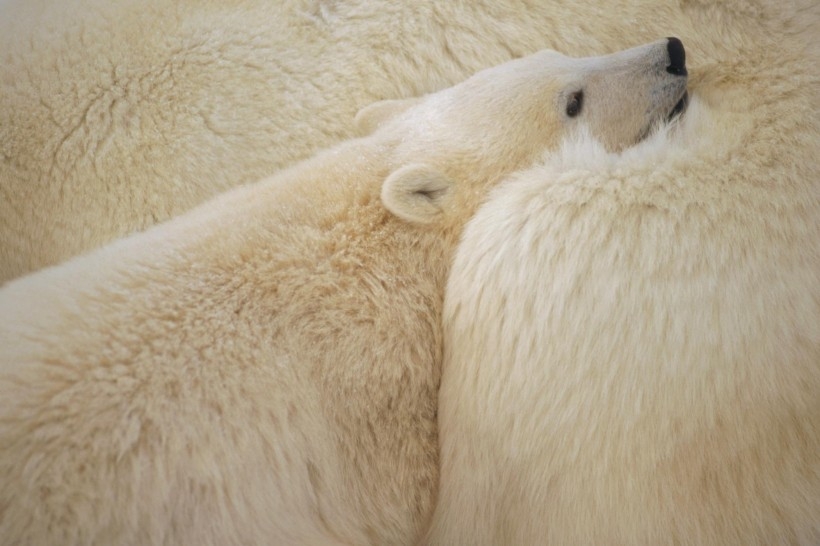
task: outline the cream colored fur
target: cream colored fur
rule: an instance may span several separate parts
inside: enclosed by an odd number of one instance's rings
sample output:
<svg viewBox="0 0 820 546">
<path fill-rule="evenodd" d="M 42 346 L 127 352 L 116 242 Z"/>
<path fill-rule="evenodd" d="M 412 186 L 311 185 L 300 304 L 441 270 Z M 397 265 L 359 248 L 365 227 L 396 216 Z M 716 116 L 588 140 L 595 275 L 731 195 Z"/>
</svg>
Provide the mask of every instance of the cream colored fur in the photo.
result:
<svg viewBox="0 0 820 546">
<path fill-rule="evenodd" d="M 0 8 L 0 282 L 65 259 L 178 214 L 225 189 L 260 179 L 354 133 L 351 121 L 359 109 L 375 100 L 419 95 L 456 83 L 479 69 L 548 47 L 575 55 L 599 55 L 672 34 L 682 37 L 700 63 L 773 37 L 787 36 L 806 26 L 798 5 L 777 0 L 672 3 L 655 0 L 614 0 L 606 2 L 535 2 L 528 0 L 474 0 L 467 2 L 368 0 L 6 0 Z M 736 34 L 733 22 L 751 13 L 761 21 L 754 36 Z M 700 26 L 718 21 L 721 31 L 702 36 Z"/>
<path fill-rule="evenodd" d="M 444 304 L 445 348 L 439 411 L 441 455 L 440 494 L 428 543 L 437 545 L 542 544 L 725 545 L 820 544 L 820 81 L 818 47 L 820 16 L 817 5 L 802 13 L 802 24 L 814 30 L 797 40 L 778 34 L 776 43 L 757 33 L 764 24 L 775 28 L 784 21 L 753 12 L 734 18 L 720 7 L 689 7 L 701 35 L 724 41 L 717 61 L 692 70 L 694 101 L 681 122 L 622 154 L 610 154 L 590 138 L 577 138 L 538 165 L 503 182 L 467 226 L 451 271 Z"/>
<path fill-rule="evenodd" d="M 682 92 L 684 78 L 667 74 L 666 39 L 602 59 L 569 60 L 549 50 L 485 71 L 452 88 L 429 96 L 387 122 L 372 136 L 347 142 L 269 180 L 234 190 L 164 225 L 8 284 L 0 292 L 0 535 L 12 545 L 133 544 L 411 544 L 418 540 L 431 514 L 437 481 L 436 399 L 442 348 L 440 318 L 445 277 L 461 227 L 494 182 L 533 163 L 571 133 L 588 131 L 601 138 L 618 134 L 625 145 L 636 140 L 635 127 L 661 118 Z M 620 127 L 602 127 L 595 116 L 565 117 L 565 95 L 579 85 L 605 89 L 639 119 Z M 401 221 L 381 204 L 380 195 L 390 195 L 390 209 L 400 215 L 422 199 L 431 201 L 423 227 Z M 595 98 L 589 97 L 589 113 L 596 113 Z"/>
</svg>

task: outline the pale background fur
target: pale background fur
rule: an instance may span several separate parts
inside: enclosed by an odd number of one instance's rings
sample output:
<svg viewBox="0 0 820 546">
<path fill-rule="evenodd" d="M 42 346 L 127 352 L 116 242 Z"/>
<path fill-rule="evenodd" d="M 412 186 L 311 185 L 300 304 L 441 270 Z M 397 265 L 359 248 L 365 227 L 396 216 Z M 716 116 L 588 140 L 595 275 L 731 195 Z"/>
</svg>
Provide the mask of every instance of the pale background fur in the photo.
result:
<svg viewBox="0 0 820 546">
<path fill-rule="evenodd" d="M 619 0 L 602 3 L 518 0 L 480 0 L 465 2 L 370 0 L 241 0 L 204 2 L 159 0 L 6 0 L 0 10 L 0 282 L 59 261 L 175 215 L 228 188 L 257 180 L 350 135 L 356 110 L 375 100 L 423 94 L 455 83 L 479 69 L 549 46 L 575 56 L 607 53 L 670 35 L 682 36 L 697 64 L 723 58 L 723 53 L 801 30 L 806 24 L 797 4 L 775 1 L 687 2 L 677 3 L 654 0 Z M 737 19 L 754 22 L 754 33 L 737 33 L 733 29 Z M 700 32 L 705 23 L 712 31 Z"/>
<path fill-rule="evenodd" d="M 698 22 L 698 36 L 714 36 L 722 42 L 713 62 L 701 63 L 693 51 L 693 104 L 680 124 L 617 156 L 586 138 L 571 141 L 536 167 L 504 181 L 466 227 L 444 298 L 445 350 L 439 410 L 441 453 L 440 494 L 429 539 L 430 544 L 734 544 L 820 544 L 820 138 L 819 5 L 803 12 L 801 23 L 812 30 L 798 39 L 780 33 L 761 38 L 758 13 L 725 21 L 725 12 L 684 4 Z M 764 20 L 775 28 L 779 19 Z"/>
<path fill-rule="evenodd" d="M 373 99 L 413 95 L 443 87 L 482 67 L 550 45 L 574 55 L 604 53 L 666 35 L 684 38 L 693 74 L 711 74 L 713 95 L 700 105 L 734 136 L 723 147 L 708 139 L 704 148 L 688 148 L 698 155 L 715 145 L 709 165 L 663 168 L 649 179 L 653 199 L 667 194 L 667 183 L 689 168 L 706 173 L 699 187 L 709 199 L 718 199 L 726 186 L 713 183 L 752 171 L 746 159 L 758 157 L 759 168 L 796 158 L 793 180 L 817 180 L 816 158 L 805 151 L 815 144 L 816 70 L 794 75 L 805 64 L 783 63 L 780 71 L 772 69 L 784 48 L 803 47 L 817 55 L 817 2 L 742 1 L 708 2 L 619 1 L 596 4 L 581 2 L 383 2 L 377 1 L 213 3 L 123 2 L 9 0 L 0 5 L 0 211 L 0 281 L 61 260 L 121 235 L 173 216 L 225 188 L 256 179 L 351 134 L 354 112 Z M 78 305 L 69 294 L 110 275 L 71 265 L 7 292 L 0 307 L 10 341 L 0 344 L 15 359 L 40 336 L 26 337 L 17 317 L 75 327 L 81 344 L 84 324 L 95 321 L 96 306 Z M 211 340 L 211 321 L 186 310 L 163 307 L 163 293 L 144 283 L 152 271 L 121 257 L 136 250 L 127 242 L 96 255 L 100 260 L 122 261 L 119 275 L 129 283 L 93 301 L 126 309 L 146 293 L 159 314 L 150 327 L 162 336 L 166 317 L 186 316 Z M 185 524 L 202 524 L 203 543 L 210 535 L 210 521 L 196 520 L 195 497 L 214 480 L 188 480 L 192 474 L 214 472 L 219 452 L 200 459 L 189 440 L 155 432 L 148 432 L 187 464 L 158 469 L 158 476 L 179 476 L 191 493 L 170 509 L 186 510 Z M 0 419 L 27 418 L 19 409 L 52 408 L 49 418 L 62 419 L 74 396 L 85 401 L 88 392 L 74 391 L 55 398 L 53 389 L 81 378 L 85 362 L 79 357 L 76 368 L 50 374 L 35 397 L 19 387 L 31 382 L 6 384 L 2 409 L 21 404 Z M 806 297 L 793 316 L 816 319 L 816 276 L 816 213 L 795 240 L 806 241 L 805 268 L 785 271 L 795 285 L 780 287 L 785 292 L 804 289 Z M 263 411 L 243 402 L 254 398 L 254 381 L 237 380 L 200 432 L 219 435 L 221 420 L 264 422 Z M 84 466 L 66 459 L 43 471 L 34 458 L 26 470 L 28 480 L 44 471 L 59 479 L 75 479 L 64 471 L 69 463 L 96 487 L 107 487 L 107 473 L 120 454 L 101 453 Z M 769 138 L 781 131 L 801 147 L 779 159 L 782 150 L 769 150 L 754 130 L 782 98 L 791 121 L 771 125 Z M 71 498 L 69 517 L 113 518 L 109 505 L 89 514 L 96 492 Z M 251 503 L 238 513 L 237 532 L 256 532 L 270 514 L 256 512 Z M 102 392 L 133 387 L 122 366 L 113 366 L 97 385 Z M 771 63 L 754 85 L 772 84 L 783 93 L 749 95 L 746 78 L 759 61 Z M 774 198 L 771 207 L 796 207 L 793 193 L 780 195 L 759 178 L 757 203 Z M 143 491 L 114 490 L 117 495 L 162 496 L 181 483 L 156 479 Z M 105 358 L 130 358 L 144 343 L 124 335 Z M 133 446 L 139 430 L 132 416 L 123 413 L 118 446 Z M 190 348 L 197 354 L 229 353 L 238 335 Z M 570 330 L 568 340 L 580 343 L 610 326 L 597 322 Z M 228 246 L 223 281 L 243 284 L 232 268 L 243 253 Z M 189 378 L 188 369 L 169 366 L 169 393 Z M 309 427 L 319 403 L 304 399 L 305 415 L 293 415 Z M 227 226 L 254 222 L 228 213 L 215 216 Z M 48 444 L 61 430 L 45 428 L 31 440 Z M 54 363 L 65 357 L 64 346 L 54 341 L 48 350 Z M 797 530 L 805 509 L 786 502 Z M 761 264 L 778 250 L 757 250 L 751 263 Z M 137 255 L 146 256 L 160 240 L 147 237 Z M 795 116 L 806 116 L 805 133 L 793 134 Z M 203 385 L 223 385 L 223 377 L 195 377 Z M 801 222 L 785 224 L 784 240 L 791 240 Z M 65 306 L 65 316 L 49 318 L 49 306 Z M 145 540 L 154 537 L 162 525 L 143 526 Z M 809 205 L 816 203 L 817 185 L 805 188 Z M 109 433 L 96 422 L 84 422 L 84 430 Z M 254 312 L 265 312 L 251 297 L 242 302 Z M 255 472 L 251 477 L 263 489 L 269 476 Z M 150 382 L 155 370 L 142 367 L 140 380 Z M 144 523 L 144 515 L 133 510 L 123 517 Z M 761 483 L 780 483 L 775 473 L 761 476 Z M 304 467 L 301 480 L 308 483 L 317 475 Z M 763 109 L 762 118 L 748 117 L 752 106 Z M 750 207 L 760 226 L 769 218 Z M 191 299 L 192 311 L 204 304 L 198 294 Z M 224 475 L 239 479 L 242 468 L 233 468 Z M 250 446 L 247 453 L 262 453 L 270 447 Z M 35 501 L 33 507 L 16 525 L 37 514 Z M 513 529 L 501 526 L 498 536 L 512 536 Z M 134 477 L 145 478 L 140 466 L 133 465 Z M 230 440 L 237 445 L 250 441 L 240 435 Z M 807 500 L 817 490 L 807 481 Z M 774 260 L 761 271 L 773 275 Z M 489 515 L 473 523 L 498 522 Z M 816 429 L 806 445 L 816 447 Z M 798 112 L 790 110 L 797 103 L 809 106 Z M 741 189 L 725 198 L 748 196 Z M 526 483 L 527 473 L 510 476 Z M 337 521 L 343 533 L 357 534 Z M 151 411 L 168 415 L 160 405 Z M 658 165 L 645 164 L 647 174 Z"/>
</svg>

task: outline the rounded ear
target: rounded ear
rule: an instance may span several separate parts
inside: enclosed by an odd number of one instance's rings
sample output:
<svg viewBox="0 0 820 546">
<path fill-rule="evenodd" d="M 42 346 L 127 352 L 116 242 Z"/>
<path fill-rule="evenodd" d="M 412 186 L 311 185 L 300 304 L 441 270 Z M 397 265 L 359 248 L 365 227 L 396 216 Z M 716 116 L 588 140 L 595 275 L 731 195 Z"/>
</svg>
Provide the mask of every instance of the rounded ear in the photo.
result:
<svg viewBox="0 0 820 546">
<path fill-rule="evenodd" d="M 412 164 L 400 168 L 389 175 L 382 186 L 381 197 L 383 203 L 388 210 L 395 215 L 407 221 L 417 223 L 431 223 L 442 214 L 445 206 L 451 201 L 453 192 L 453 181 L 441 172 L 426 164 Z"/>
<path fill-rule="evenodd" d="M 386 122 L 419 102 L 421 98 L 410 98 L 408 99 L 393 99 L 378 101 L 371 104 L 359 110 L 354 119 L 355 128 L 358 136 L 364 136 L 369 134 Z"/>
</svg>

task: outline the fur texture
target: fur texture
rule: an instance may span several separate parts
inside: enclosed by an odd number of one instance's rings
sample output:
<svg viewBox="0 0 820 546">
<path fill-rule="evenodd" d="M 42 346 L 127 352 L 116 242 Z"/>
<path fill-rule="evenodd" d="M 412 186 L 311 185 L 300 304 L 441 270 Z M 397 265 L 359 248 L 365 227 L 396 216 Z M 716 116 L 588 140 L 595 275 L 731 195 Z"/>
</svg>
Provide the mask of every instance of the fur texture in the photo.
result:
<svg viewBox="0 0 820 546">
<path fill-rule="evenodd" d="M 0 537 L 14 545 L 174 544 L 411 544 L 418 540 L 430 516 L 437 479 L 436 399 L 442 348 L 440 319 L 445 277 L 461 227 L 494 182 L 534 161 L 581 125 L 600 136 L 620 133 L 626 143 L 636 139 L 632 125 L 600 128 L 594 116 L 564 118 L 566 88 L 593 77 L 606 87 L 606 63 L 596 59 L 571 61 L 545 51 L 478 74 L 459 85 L 414 102 L 370 137 L 347 142 L 271 179 L 233 191 L 163 225 L 6 285 L 0 296 Z M 666 39 L 610 58 L 611 89 L 641 121 L 659 105 L 673 104 L 682 91 L 681 78 L 666 73 Z M 391 210 L 411 209 L 420 199 L 434 202 L 422 227 L 401 221 L 380 202 L 383 184 L 389 186 Z M 431 193 L 425 175 L 448 184 Z"/>
<path fill-rule="evenodd" d="M 0 282 L 65 259 L 178 214 L 230 187 L 255 181 L 352 134 L 353 114 L 371 101 L 420 95 L 454 84 L 479 69 L 549 47 L 577 56 L 608 53 L 665 36 L 680 36 L 699 63 L 722 57 L 725 51 L 740 51 L 772 36 L 788 36 L 806 27 L 800 6 L 773 0 L 675 3 L 652 0 L 614 0 L 607 3 L 517 0 L 477 0 L 466 2 L 367 0 L 238 0 L 229 1 L 115 0 L 6 0 L 0 8 Z M 734 32 L 737 19 L 757 20 L 754 34 Z M 715 20 L 716 33 L 702 34 L 700 27 Z"/>
<path fill-rule="evenodd" d="M 574 139 L 539 165 L 502 183 L 466 228 L 451 271 L 444 305 L 445 351 L 440 399 L 441 486 L 429 543 L 439 545 L 521 544 L 758 544 L 820 544 L 820 128 L 817 37 L 820 33 L 818 5 L 803 11 L 801 24 L 814 30 L 797 41 L 780 35 L 776 44 L 760 36 L 759 29 L 787 24 L 786 20 L 752 11 L 732 19 L 731 7 L 686 2 L 682 4 L 704 43 L 711 37 L 721 48 L 718 61 L 693 70 L 693 104 L 680 122 L 622 154 L 610 154 L 590 138 Z"/>
</svg>

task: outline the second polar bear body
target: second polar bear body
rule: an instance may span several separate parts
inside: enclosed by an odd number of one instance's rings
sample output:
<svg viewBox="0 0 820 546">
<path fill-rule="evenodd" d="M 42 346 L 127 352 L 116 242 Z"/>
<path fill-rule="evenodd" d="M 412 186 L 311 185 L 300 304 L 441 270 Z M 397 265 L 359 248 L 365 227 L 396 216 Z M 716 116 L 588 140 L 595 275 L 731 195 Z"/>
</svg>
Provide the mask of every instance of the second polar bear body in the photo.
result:
<svg viewBox="0 0 820 546">
<path fill-rule="evenodd" d="M 518 174 L 495 190 L 466 227 L 449 278 L 444 307 L 445 347 L 440 398 L 441 485 L 429 544 L 441 545 L 631 544 L 812 545 L 820 544 L 820 167 L 816 156 L 820 143 L 818 55 L 805 41 L 782 40 L 736 51 L 735 60 L 702 68 L 690 84 L 694 100 L 678 126 L 620 154 L 609 154 L 590 141 L 569 144 L 541 164 Z"/>
</svg>

